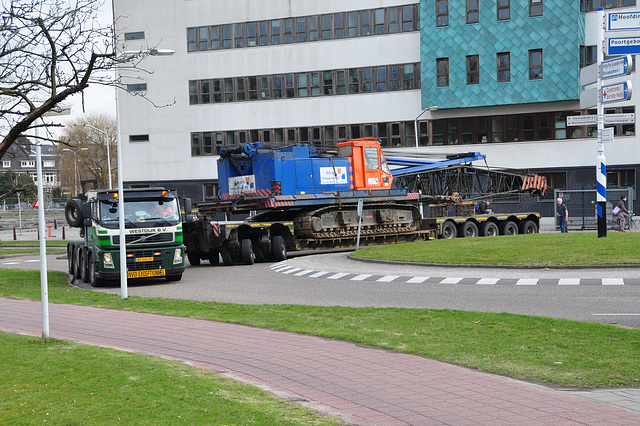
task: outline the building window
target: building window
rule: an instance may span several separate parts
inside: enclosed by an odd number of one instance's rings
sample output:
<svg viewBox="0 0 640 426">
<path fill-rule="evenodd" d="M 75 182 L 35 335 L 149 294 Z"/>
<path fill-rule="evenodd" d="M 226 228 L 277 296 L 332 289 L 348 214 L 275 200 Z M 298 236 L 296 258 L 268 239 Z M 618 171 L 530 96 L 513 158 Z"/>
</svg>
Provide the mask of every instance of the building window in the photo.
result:
<svg viewBox="0 0 640 426">
<path fill-rule="evenodd" d="M 127 85 L 127 91 L 131 92 L 140 91 L 147 91 L 147 85 L 146 83 L 142 83 L 140 84 L 131 84 Z"/>
<path fill-rule="evenodd" d="M 145 38 L 145 34 L 144 31 L 140 31 L 138 32 L 131 32 L 125 33 L 125 40 L 136 40 L 143 39 Z"/>
<path fill-rule="evenodd" d="M 635 188 L 635 170 L 607 170 L 606 176 L 607 180 L 607 188 L 626 188 L 630 187 Z"/>
<path fill-rule="evenodd" d="M 543 49 L 535 49 L 529 51 L 529 79 L 542 79 L 543 75 L 542 50 Z"/>
<path fill-rule="evenodd" d="M 437 86 L 449 86 L 449 58 L 438 58 L 437 61 Z"/>
<path fill-rule="evenodd" d="M 22 160 L 21 163 L 21 167 L 35 167 L 35 161 L 27 160 Z"/>
<path fill-rule="evenodd" d="M 130 135 L 129 138 L 129 142 L 149 142 L 149 135 L 147 134 L 142 134 L 140 135 Z"/>
<path fill-rule="evenodd" d="M 596 11 L 599 7 L 603 7 L 606 9 L 610 9 L 614 8 L 632 6 L 636 6 L 636 0 L 588 0 L 584 1 L 581 1 L 581 11 Z"/>
<path fill-rule="evenodd" d="M 479 84 L 479 59 L 478 55 L 471 55 L 467 57 L 467 84 Z"/>
<path fill-rule="evenodd" d="M 529 9 L 529 16 L 533 17 L 534 16 L 542 16 L 543 14 L 543 1 L 541 0 L 530 0 Z"/>
<path fill-rule="evenodd" d="M 557 172 L 555 173 L 539 173 L 540 176 L 545 177 L 547 185 L 547 189 L 545 192 L 544 196 L 539 196 L 539 201 L 555 201 L 554 190 L 566 190 L 566 172 Z"/>
<path fill-rule="evenodd" d="M 2 161 L 2 167 L 5 168 L 10 168 L 11 166 L 11 161 Z"/>
<path fill-rule="evenodd" d="M 585 67 L 589 65 L 593 64 L 597 62 L 597 46 L 580 46 L 580 67 Z"/>
<path fill-rule="evenodd" d="M 215 183 L 205 183 L 204 185 L 203 183 L 204 200 L 207 201 L 216 200 L 218 197 L 218 185 Z"/>
<path fill-rule="evenodd" d="M 55 160 L 44 160 L 43 163 L 43 167 L 46 168 L 53 168 L 57 165 L 56 164 Z"/>
<path fill-rule="evenodd" d="M 506 20 L 510 19 L 510 0 L 498 0 L 497 3 L 497 19 L 500 20 Z"/>
<path fill-rule="evenodd" d="M 466 18 L 466 22 L 469 23 L 478 23 L 479 21 L 479 0 L 467 0 Z"/>
<path fill-rule="evenodd" d="M 503 53 L 497 53 L 497 80 L 500 82 L 506 82 L 510 81 L 510 52 L 505 52 Z"/>
<path fill-rule="evenodd" d="M 436 27 L 448 26 L 448 0 L 436 0 Z"/>
</svg>

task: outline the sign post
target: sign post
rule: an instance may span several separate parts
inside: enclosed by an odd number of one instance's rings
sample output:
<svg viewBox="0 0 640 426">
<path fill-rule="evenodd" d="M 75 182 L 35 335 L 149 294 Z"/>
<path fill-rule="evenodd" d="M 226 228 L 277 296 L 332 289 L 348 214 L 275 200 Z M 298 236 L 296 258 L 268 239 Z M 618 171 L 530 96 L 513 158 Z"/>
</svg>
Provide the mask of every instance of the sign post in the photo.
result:
<svg viewBox="0 0 640 426">
<path fill-rule="evenodd" d="M 597 201 L 597 216 L 598 238 L 607 237 L 606 214 L 606 161 L 604 151 L 603 133 L 604 129 L 604 116 L 602 82 L 602 71 L 597 76 L 597 113 L 598 153 L 596 161 Z M 604 8 L 600 7 L 598 10 L 598 37 L 597 64 L 603 64 L 604 30 Z"/>
</svg>

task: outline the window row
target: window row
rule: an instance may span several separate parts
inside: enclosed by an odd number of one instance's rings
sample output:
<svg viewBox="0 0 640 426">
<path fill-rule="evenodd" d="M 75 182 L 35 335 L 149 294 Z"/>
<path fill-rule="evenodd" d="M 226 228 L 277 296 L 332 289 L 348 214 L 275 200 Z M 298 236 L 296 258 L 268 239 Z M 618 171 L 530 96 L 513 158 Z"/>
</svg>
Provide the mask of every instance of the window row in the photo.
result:
<svg viewBox="0 0 640 426">
<path fill-rule="evenodd" d="M 499 52 L 496 58 L 496 78 L 498 82 L 508 82 L 511 78 L 510 64 L 510 52 Z M 529 50 L 529 79 L 541 79 L 543 75 L 542 49 Z M 479 55 L 470 55 L 466 57 L 466 84 L 479 84 L 480 73 L 479 70 Z M 449 58 L 438 58 L 436 61 L 436 82 L 439 87 L 449 86 Z"/>
<path fill-rule="evenodd" d="M 312 96 L 323 96 L 420 89 L 420 72 L 418 63 L 410 64 L 388 65 L 383 66 L 270 75 L 199 80 L 190 80 L 189 85 L 189 97 L 191 105 L 227 102 L 235 102 L 289 98 L 300 98 Z"/>
<path fill-rule="evenodd" d="M 494 142 L 510 142 L 567 139 L 591 137 L 597 137 L 597 126 L 567 126 L 567 116 L 579 115 L 583 112 L 568 112 L 564 111 L 510 115 L 503 115 L 441 119 L 432 121 L 432 145 L 470 144 Z M 614 135 L 635 135 L 635 124 L 616 124 L 605 126 L 614 128 Z M 607 108 L 604 114 L 623 114 L 634 113 L 635 107 Z M 420 145 L 424 144 L 423 137 L 424 132 L 420 126 Z M 596 114 L 596 110 L 586 110 L 587 114 L 592 115 Z"/>
<path fill-rule="evenodd" d="M 436 0 L 436 27 L 443 27 L 449 25 L 449 0 Z M 466 0 L 466 24 L 479 23 L 480 13 L 479 0 Z M 497 0 L 495 12 L 497 20 L 508 20 L 511 18 L 510 11 L 510 0 Z M 529 17 L 542 16 L 543 12 L 543 0 L 529 0 Z"/>
<path fill-rule="evenodd" d="M 401 122 L 373 123 L 362 124 L 270 129 L 215 132 L 197 132 L 191 134 L 191 156 L 206 156 L 217 155 L 222 147 L 232 147 L 241 145 L 247 142 L 259 142 L 264 146 L 279 147 L 302 143 L 310 143 L 321 149 L 335 149 L 337 143 L 356 138 L 367 137 L 379 138 L 382 147 L 390 147 L 415 146 L 415 125 L 413 121 Z"/>
<path fill-rule="evenodd" d="M 276 19 L 267 21 L 249 22 L 187 28 L 187 47 L 189 52 L 274 45 L 346 38 L 414 31 L 419 28 L 419 5 L 413 5 L 398 6 L 368 10 L 334 13 L 310 16 Z"/>
<path fill-rule="evenodd" d="M 582 12 L 597 11 L 601 7 L 608 9 L 624 7 L 632 6 L 636 6 L 636 0 L 580 0 L 580 9 Z"/>
</svg>

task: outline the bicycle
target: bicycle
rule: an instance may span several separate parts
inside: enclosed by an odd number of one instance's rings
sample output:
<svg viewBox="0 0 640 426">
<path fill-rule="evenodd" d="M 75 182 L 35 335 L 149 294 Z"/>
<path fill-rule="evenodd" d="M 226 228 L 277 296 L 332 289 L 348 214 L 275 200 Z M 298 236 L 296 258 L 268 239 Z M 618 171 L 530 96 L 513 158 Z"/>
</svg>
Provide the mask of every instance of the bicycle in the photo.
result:
<svg viewBox="0 0 640 426">
<path fill-rule="evenodd" d="M 620 219 L 617 215 L 613 215 L 611 219 L 607 220 L 607 228 L 610 230 L 620 231 Z M 625 222 L 625 226 L 624 227 L 625 231 L 633 231 L 638 225 L 634 222 L 633 217 L 633 212 L 630 212 L 629 216 Z"/>
</svg>

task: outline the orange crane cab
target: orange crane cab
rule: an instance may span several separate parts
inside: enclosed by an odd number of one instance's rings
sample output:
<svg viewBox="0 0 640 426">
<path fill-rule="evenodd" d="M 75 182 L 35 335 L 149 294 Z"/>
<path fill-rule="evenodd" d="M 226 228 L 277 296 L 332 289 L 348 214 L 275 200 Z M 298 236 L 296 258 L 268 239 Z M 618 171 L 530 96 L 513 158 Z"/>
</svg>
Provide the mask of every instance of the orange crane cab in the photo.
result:
<svg viewBox="0 0 640 426">
<path fill-rule="evenodd" d="M 378 140 L 374 138 L 360 138 L 342 142 L 337 144 L 338 152 L 338 157 L 344 157 L 348 158 L 349 166 L 349 172 L 353 177 L 353 184 L 351 189 L 356 190 L 369 190 L 390 189 L 393 179 L 391 172 L 383 154 L 382 149 Z"/>
</svg>

